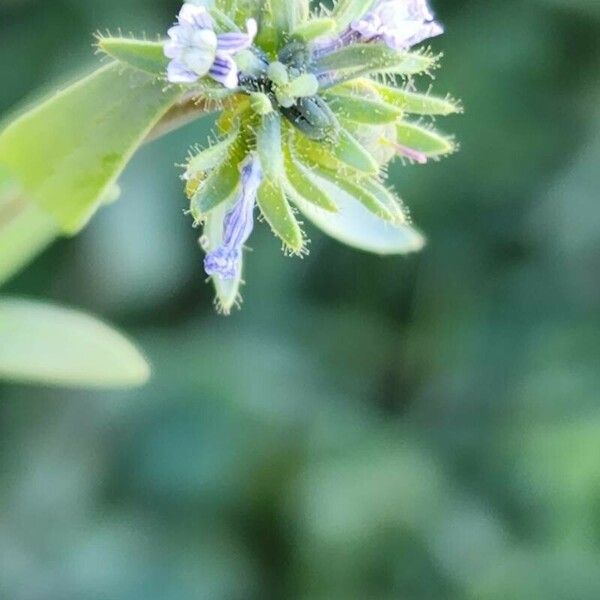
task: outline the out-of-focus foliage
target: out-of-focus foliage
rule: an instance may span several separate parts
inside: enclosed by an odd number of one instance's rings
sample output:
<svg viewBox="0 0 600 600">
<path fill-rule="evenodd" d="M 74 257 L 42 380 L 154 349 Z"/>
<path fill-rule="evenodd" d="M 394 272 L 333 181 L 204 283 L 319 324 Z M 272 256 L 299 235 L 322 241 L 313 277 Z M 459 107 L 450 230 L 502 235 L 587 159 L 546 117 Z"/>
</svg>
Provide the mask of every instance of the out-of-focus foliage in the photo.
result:
<svg viewBox="0 0 600 600">
<path fill-rule="evenodd" d="M 0 380 L 51 385 L 106 388 L 139 386 L 147 382 L 150 369 L 145 360 L 131 343 L 106 325 L 91 317 L 75 311 L 37 302 L 1 298 L 0 306 Z"/>
<path fill-rule="evenodd" d="M 294 263 L 267 250 L 277 242 L 265 231 L 255 239 L 245 310 L 226 321 L 214 316 L 194 239 L 189 233 L 174 163 L 183 161 L 188 146 L 207 137 L 212 123 L 203 121 L 145 148 L 124 174 L 121 203 L 105 208 L 77 241 L 62 241 L 9 285 L 7 291 L 79 305 L 119 323 L 143 342 L 158 375 L 149 388 L 123 394 L 80 394 L 7 386 L 0 387 L 0 596 L 17 600 L 234 598 L 500 600 L 596 600 L 600 595 L 600 278 L 600 134 L 600 22 L 594 2 L 448 0 L 435 6 L 449 33 L 435 45 L 447 51 L 439 87 L 460 90 L 468 113 L 448 123 L 463 145 L 456 157 L 427 169 L 397 167 L 392 174 L 411 198 L 412 212 L 431 242 L 420 258 L 376 258 L 335 244 L 311 229 L 311 256 Z M 162 32 L 179 7 L 175 1 L 10 0 L 0 7 L 1 66 L 0 109 L 4 115 L 29 91 L 69 76 L 89 59 L 90 33 L 99 28 Z"/>
</svg>

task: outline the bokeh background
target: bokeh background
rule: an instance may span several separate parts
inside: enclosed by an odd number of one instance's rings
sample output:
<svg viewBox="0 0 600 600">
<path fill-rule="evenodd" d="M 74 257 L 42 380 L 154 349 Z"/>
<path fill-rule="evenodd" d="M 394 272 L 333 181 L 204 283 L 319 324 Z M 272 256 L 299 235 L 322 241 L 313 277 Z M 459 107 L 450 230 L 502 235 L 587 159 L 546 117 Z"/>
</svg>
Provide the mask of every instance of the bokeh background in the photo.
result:
<svg viewBox="0 0 600 600">
<path fill-rule="evenodd" d="M 122 177 L 122 201 L 102 211 L 78 239 L 61 241 L 3 289 L 3 293 L 46 299 L 85 309 L 119 325 L 142 345 L 155 367 L 152 384 L 135 392 L 95 393 L 0 385 L 0 597 L 9 600 L 163 600 L 200 599 L 597 600 L 600 596 L 600 7 L 598 0 L 440 0 L 434 4 L 449 33 L 432 44 L 447 55 L 434 85 L 463 99 L 467 114 L 439 122 L 462 142 L 461 154 L 429 167 L 395 167 L 392 177 L 430 243 L 421 256 L 382 259 L 343 247 L 311 229 L 312 253 L 303 261 L 284 258 L 267 227 L 258 228 L 247 265 L 244 310 L 226 319 L 215 314 L 176 171 L 192 142 L 205 141 L 211 122 L 199 122 L 142 150 Z M 177 2 L 161 0 L 1 0 L 0 5 L 0 115 L 96 63 L 90 49 L 92 32 L 100 29 L 163 32 L 179 8 Z"/>
</svg>

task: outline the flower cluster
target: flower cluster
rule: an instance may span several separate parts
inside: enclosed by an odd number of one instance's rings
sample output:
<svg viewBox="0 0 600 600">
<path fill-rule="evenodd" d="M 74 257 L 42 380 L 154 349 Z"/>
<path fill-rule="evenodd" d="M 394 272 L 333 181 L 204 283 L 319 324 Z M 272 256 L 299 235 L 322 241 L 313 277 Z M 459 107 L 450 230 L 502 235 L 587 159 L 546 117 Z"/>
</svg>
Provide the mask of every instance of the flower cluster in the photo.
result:
<svg viewBox="0 0 600 600">
<path fill-rule="evenodd" d="M 423 118 L 459 112 L 460 106 L 452 100 L 415 92 L 413 76 L 431 73 L 438 60 L 428 49 L 414 50 L 414 46 L 443 32 L 425 0 L 340 0 L 330 12 L 311 13 L 308 0 L 271 0 L 268 5 L 258 0 L 201 0 L 184 4 L 163 48 L 168 59 L 167 78 L 171 84 L 187 86 L 189 93 L 201 97 L 209 87 L 220 86 L 221 115 L 217 122 L 219 136 L 208 148 L 191 154 L 184 176 L 195 222 L 204 227 L 202 242 L 206 251 L 205 270 L 216 286 L 219 308 L 227 313 L 238 300 L 243 267 L 244 247 L 253 231 L 256 208 L 290 254 L 306 253 L 306 238 L 296 214 L 300 213 L 335 239 L 377 253 L 405 253 L 421 249 L 424 238 L 412 227 L 402 202 L 384 183 L 388 164 L 396 155 L 420 165 L 454 151 L 454 141 L 434 130 Z"/>
<path fill-rule="evenodd" d="M 236 88 L 238 84 L 238 70 L 233 56 L 252 45 L 257 32 L 257 22 L 250 18 L 247 23 L 247 33 L 237 32 L 215 33 L 213 19 L 205 7 L 187 3 L 182 8 L 178 17 L 178 23 L 167 32 L 170 39 L 165 45 L 164 51 L 167 58 L 171 59 L 168 68 L 168 80 L 172 83 L 181 83 L 188 84 L 197 82 L 201 77 L 208 75 L 228 89 Z"/>
</svg>

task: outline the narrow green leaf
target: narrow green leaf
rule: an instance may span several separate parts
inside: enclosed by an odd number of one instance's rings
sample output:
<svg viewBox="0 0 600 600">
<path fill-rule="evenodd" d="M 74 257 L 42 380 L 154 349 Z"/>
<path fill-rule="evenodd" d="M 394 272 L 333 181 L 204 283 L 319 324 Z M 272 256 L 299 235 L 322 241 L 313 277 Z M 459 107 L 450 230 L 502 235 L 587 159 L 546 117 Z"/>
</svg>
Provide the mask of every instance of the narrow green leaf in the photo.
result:
<svg viewBox="0 0 600 600">
<path fill-rule="evenodd" d="M 313 19 L 296 28 L 292 33 L 292 37 L 298 38 L 306 42 L 310 42 L 316 39 L 333 33 L 336 29 L 337 24 L 335 20 L 330 18 L 320 18 L 316 19 Z"/>
<path fill-rule="evenodd" d="M 391 216 L 391 221 L 395 224 L 401 225 L 407 223 L 407 214 L 400 199 L 392 192 L 379 182 L 372 179 L 366 179 L 361 182 L 368 192 L 378 199 L 380 204 L 385 207 L 388 212 Z"/>
<path fill-rule="evenodd" d="M 315 69 L 321 73 L 331 72 L 331 80 L 323 86 L 332 87 L 344 81 L 357 78 L 370 73 L 389 73 L 403 75 L 417 74 L 431 70 L 436 62 L 436 58 L 422 53 L 397 52 L 383 44 L 363 44 L 350 45 L 320 58 L 315 63 Z"/>
<path fill-rule="evenodd" d="M 186 179 L 192 179 L 218 166 L 227 156 L 231 149 L 232 145 L 235 141 L 237 137 L 237 130 L 225 138 L 198 152 L 188 161 L 186 172 Z"/>
<path fill-rule="evenodd" d="M 438 64 L 439 56 L 436 56 L 421 52 L 406 52 L 404 53 L 398 53 L 395 61 L 391 60 L 386 64 L 382 64 L 381 66 L 370 71 L 370 72 L 391 75 L 408 76 L 429 73 L 435 69 Z"/>
<path fill-rule="evenodd" d="M 363 173 L 371 175 L 376 175 L 379 171 L 379 165 L 371 154 L 346 130 L 340 129 L 337 140 L 330 143 L 329 146 L 334 155 L 342 162 Z"/>
<path fill-rule="evenodd" d="M 378 196 L 370 191 L 365 182 L 369 181 L 366 177 L 357 181 L 349 178 L 342 173 L 325 169 L 314 168 L 314 172 L 322 179 L 326 179 L 338 188 L 353 197 L 356 201 L 361 203 L 369 211 L 381 219 L 392 222 L 396 220 L 395 214 L 388 209 L 385 202 L 381 202 Z"/>
<path fill-rule="evenodd" d="M 397 142 L 402 145 L 413 150 L 421 152 L 429 157 L 437 157 L 446 155 L 455 151 L 455 145 L 452 139 L 444 136 L 436 131 L 413 123 L 404 122 L 398 125 L 396 129 L 397 133 Z"/>
<path fill-rule="evenodd" d="M 391 123 L 399 120 L 403 112 L 399 109 L 383 102 L 362 97 L 348 93 L 334 94 L 332 93 L 327 95 L 327 99 L 331 108 L 336 113 L 338 117 L 359 123 L 366 124 L 375 125 Z"/>
<path fill-rule="evenodd" d="M 347 245 L 366 251 L 382 255 L 390 255 L 405 254 L 419 251 L 425 246 L 425 240 L 419 232 L 407 224 L 392 224 L 382 220 L 369 211 L 351 195 L 325 178 L 315 174 L 319 186 L 334 199 L 339 208 L 339 212 L 333 214 L 299 198 L 296 203 L 306 217 L 328 235 Z"/>
<path fill-rule="evenodd" d="M 283 156 L 281 145 L 281 118 L 278 113 L 274 112 L 262 117 L 260 125 L 257 129 L 256 136 L 257 150 L 265 177 L 278 178 L 284 171 Z"/>
<path fill-rule="evenodd" d="M 138 386 L 146 382 L 150 375 L 150 369 L 147 362 L 136 348 L 119 333 L 93 318 L 78 312 L 45 304 L 19 300 L 0 300 L 0 379 L 29 383 L 75 387 L 89 387 L 108 388 Z"/>
<path fill-rule="evenodd" d="M 257 201 L 263 215 L 273 231 L 284 243 L 286 247 L 292 251 L 297 253 L 301 252 L 304 246 L 304 241 L 301 229 L 286 198 L 283 186 L 280 181 L 272 179 L 265 178 L 259 189 Z"/>
<path fill-rule="evenodd" d="M 374 158 L 348 131 L 340 129 L 340 133 L 337 137 L 319 142 L 314 141 L 301 134 L 294 133 L 291 139 L 296 155 L 305 163 L 310 166 L 316 165 L 341 174 L 350 179 L 358 179 L 366 175 L 376 175 L 379 171 L 379 167 Z"/>
<path fill-rule="evenodd" d="M 211 211 L 231 198 L 237 191 L 241 178 L 239 168 L 239 160 L 236 160 L 235 155 L 230 155 L 231 159 L 223 163 L 210 174 L 206 181 L 202 183 L 197 192 L 192 199 L 191 204 L 191 210 L 193 217 L 199 220 Z"/>
<path fill-rule="evenodd" d="M 311 178 L 309 169 L 302 166 L 298 161 L 294 159 L 288 148 L 285 154 L 285 166 L 287 178 L 287 182 L 286 191 L 292 191 L 293 200 L 295 198 L 295 194 L 299 194 L 305 201 L 313 203 L 321 208 L 330 212 L 337 212 L 337 207 L 331 198 L 315 184 Z"/>
<path fill-rule="evenodd" d="M 137 71 L 125 70 L 117 62 L 104 67 L 70 87 L 55 95 L 11 123 L 0 135 L 0 164 L 4 164 L 17 180 L 25 196 L 54 217 L 66 233 L 77 232 L 99 205 L 106 192 L 114 183 L 133 154 L 156 124 L 182 94 L 177 88 L 165 89 L 150 76 Z"/>
<path fill-rule="evenodd" d="M 462 112 L 462 108 L 459 103 L 449 98 L 442 98 L 425 94 L 421 94 L 372 82 L 372 83 L 385 102 L 397 107 L 401 110 L 411 114 L 428 115 L 436 115 L 445 116 Z"/>
<path fill-rule="evenodd" d="M 154 42 L 129 38 L 109 37 L 98 37 L 98 48 L 103 52 L 112 58 L 126 65 L 143 71 L 153 75 L 160 76 L 165 74 L 168 64 L 168 60 L 164 54 L 164 42 Z"/>
</svg>

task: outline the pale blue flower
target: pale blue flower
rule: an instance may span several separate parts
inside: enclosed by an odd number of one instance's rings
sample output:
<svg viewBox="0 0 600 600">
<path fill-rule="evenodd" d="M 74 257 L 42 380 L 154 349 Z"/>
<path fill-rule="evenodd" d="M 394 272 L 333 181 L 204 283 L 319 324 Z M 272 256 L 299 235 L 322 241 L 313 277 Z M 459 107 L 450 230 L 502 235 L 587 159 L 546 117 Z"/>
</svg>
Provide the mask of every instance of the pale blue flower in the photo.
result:
<svg viewBox="0 0 600 600">
<path fill-rule="evenodd" d="M 233 58 L 237 53 L 251 47 L 257 32 L 257 22 L 253 19 L 247 20 L 247 32 L 231 32 L 220 34 L 215 33 L 213 20 L 206 7 L 186 2 L 180 11 L 177 24 L 168 31 L 169 38 L 164 47 L 165 56 L 171 60 L 168 67 L 167 78 L 172 83 L 194 83 L 204 76 L 208 75 L 226 87 L 231 89 L 238 87 L 238 69 Z"/>
<path fill-rule="evenodd" d="M 254 212 L 258 190 L 263 178 L 263 174 L 259 158 L 256 154 L 250 154 L 241 166 L 241 189 L 240 194 L 234 205 L 226 214 L 223 223 L 222 245 L 207 255 L 204 262 L 205 270 L 209 276 L 218 277 L 223 280 L 234 280 L 239 273 L 243 247 L 253 231 L 254 223 Z"/>
<path fill-rule="evenodd" d="M 370 41 L 381 40 L 391 48 L 397 50 L 405 50 L 429 38 L 441 35 L 444 31 L 442 26 L 437 22 L 426 0 L 377 0 L 371 10 L 362 17 L 354 21 L 351 26 L 352 31 L 359 35 L 362 41 Z"/>
</svg>

